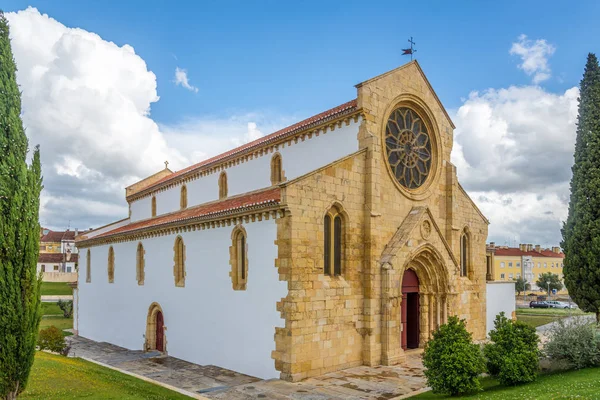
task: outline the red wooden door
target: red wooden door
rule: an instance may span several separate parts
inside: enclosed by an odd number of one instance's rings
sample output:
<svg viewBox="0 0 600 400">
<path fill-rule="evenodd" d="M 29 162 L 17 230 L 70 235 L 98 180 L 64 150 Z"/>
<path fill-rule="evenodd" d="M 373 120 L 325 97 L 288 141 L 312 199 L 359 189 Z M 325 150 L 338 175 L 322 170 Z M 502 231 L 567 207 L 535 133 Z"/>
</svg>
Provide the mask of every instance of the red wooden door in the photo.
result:
<svg viewBox="0 0 600 400">
<path fill-rule="evenodd" d="M 164 350 L 164 323 L 163 316 L 162 312 L 159 311 L 156 316 L 156 350 L 163 352 Z"/>
<path fill-rule="evenodd" d="M 413 269 L 407 269 L 404 274 L 402 282 L 401 327 L 402 325 L 401 339 L 401 347 L 405 350 L 408 348 L 417 348 L 419 344 L 419 280 Z"/>
</svg>

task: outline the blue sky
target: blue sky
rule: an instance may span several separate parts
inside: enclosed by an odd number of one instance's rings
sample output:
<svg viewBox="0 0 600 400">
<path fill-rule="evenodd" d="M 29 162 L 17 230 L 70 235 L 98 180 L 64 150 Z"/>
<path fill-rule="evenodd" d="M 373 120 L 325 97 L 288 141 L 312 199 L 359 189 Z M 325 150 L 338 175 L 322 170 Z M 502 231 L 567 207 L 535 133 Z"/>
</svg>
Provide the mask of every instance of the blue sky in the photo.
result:
<svg viewBox="0 0 600 400">
<path fill-rule="evenodd" d="M 600 3 L 592 1 L 562 2 L 537 1 L 463 2 L 434 1 L 413 3 L 390 1 L 367 3 L 363 1 L 326 2 L 320 1 L 285 2 L 277 1 L 240 2 L 222 1 L 207 2 L 121 1 L 22 1 L 4 0 L 5 11 L 16 11 L 31 5 L 68 26 L 83 28 L 119 45 L 130 44 L 157 76 L 159 101 L 152 106 L 152 116 L 158 123 L 173 123 L 183 118 L 200 114 L 221 115 L 241 110 L 270 110 L 278 113 L 310 115 L 355 97 L 354 84 L 406 62 L 409 57 L 399 55 L 411 35 L 417 43 L 417 57 L 445 106 L 450 109 L 457 108 L 470 91 L 528 83 L 528 77 L 516 68 L 518 57 L 507 55 L 511 42 L 524 33 L 531 38 L 544 38 L 556 46 L 557 51 L 552 61 L 554 77 L 544 85 L 551 90 L 561 90 L 578 84 L 587 52 L 599 50 L 600 25 L 591 16 L 600 15 Z M 173 85 L 173 69 L 178 66 L 187 70 L 191 84 L 199 88 L 198 95 Z"/>
<path fill-rule="evenodd" d="M 560 225 L 566 217 L 576 122 L 578 88 L 588 52 L 600 53 L 599 1 L 412 2 L 292 2 L 270 1 L 243 2 L 73 1 L 3 1 L 9 22 L 13 49 L 19 70 L 17 78 L 23 92 L 23 119 L 32 143 L 41 143 L 45 182 L 40 220 L 49 228 L 86 227 L 99 226 L 128 215 L 122 188 L 161 169 L 166 158 L 176 170 L 355 98 L 355 84 L 410 61 L 401 53 L 411 35 L 416 42 L 418 60 L 456 125 L 452 158 L 464 187 L 491 222 L 489 239 L 503 245 L 521 241 L 554 247 L 560 240 Z"/>
</svg>

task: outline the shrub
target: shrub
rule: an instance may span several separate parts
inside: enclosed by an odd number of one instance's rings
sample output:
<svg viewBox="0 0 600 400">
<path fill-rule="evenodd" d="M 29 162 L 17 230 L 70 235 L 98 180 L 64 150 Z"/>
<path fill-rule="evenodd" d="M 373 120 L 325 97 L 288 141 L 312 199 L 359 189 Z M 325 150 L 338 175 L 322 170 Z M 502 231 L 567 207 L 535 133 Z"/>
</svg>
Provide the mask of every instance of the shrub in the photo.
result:
<svg viewBox="0 0 600 400">
<path fill-rule="evenodd" d="M 59 300 L 57 303 L 58 307 L 63 311 L 63 314 L 65 318 L 70 318 L 72 317 L 73 309 L 73 302 L 74 301 L 70 300 L 65 301 Z"/>
<path fill-rule="evenodd" d="M 490 375 L 497 378 L 503 385 L 515 385 L 527 382 L 531 382 L 536 379 L 539 366 L 539 352 L 537 347 L 539 339 L 534 328 L 528 326 L 521 322 L 511 320 L 506 318 L 503 312 L 497 315 L 494 323 L 495 329 L 491 331 L 489 335 L 492 342 L 484 346 L 484 354 L 487 360 L 487 369 Z"/>
<path fill-rule="evenodd" d="M 433 332 L 433 337 L 426 345 L 423 357 L 423 363 L 426 368 L 424 372 L 428 383 L 434 393 L 441 393 L 454 395 L 481 390 L 481 386 L 478 377 L 484 370 L 484 361 L 479 346 L 472 343 L 472 336 L 466 329 L 464 320 L 459 320 L 455 315 L 449 318 L 448 323 L 441 326 L 437 331 Z"/>
<path fill-rule="evenodd" d="M 567 322 L 560 320 L 549 330 L 549 340 L 544 347 L 544 353 L 554 361 L 565 361 L 569 367 L 578 369 L 595 366 L 600 366 L 600 337 L 593 323 L 588 322 L 585 318 L 574 318 Z"/>
<path fill-rule="evenodd" d="M 58 353 L 62 353 L 66 346 L 66 345 L 63 333 L 55 326 L 51 326 L 40 331 L 38 337 L 38 346 L 40 350 L 47 350 Z"/>
</svg>

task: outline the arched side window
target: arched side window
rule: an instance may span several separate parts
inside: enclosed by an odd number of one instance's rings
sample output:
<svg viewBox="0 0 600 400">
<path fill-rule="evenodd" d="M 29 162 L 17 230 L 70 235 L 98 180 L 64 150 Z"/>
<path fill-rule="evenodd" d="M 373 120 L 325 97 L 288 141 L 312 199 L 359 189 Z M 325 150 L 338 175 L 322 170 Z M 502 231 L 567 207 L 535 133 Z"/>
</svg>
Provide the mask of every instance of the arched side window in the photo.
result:
<svg viewBox="0 0 600 400">
<path fill-rule="evenodd" d="M 186 274 L 185 269 L 185 247 L 183 239 L 179 236 L 175 239 L 174 250 L 174 278 L 176 287 L 185 287 L 185 278 Z"/>
<path fill-rule="evenodd" d="M 469 273 L 470 269 L 470 241 L 468 232 L 465 228 L 461 235 L 460 242 L 460 275 L 463 277 L 467 277 Z"/>
<path fill-rule="evenodd" d="M 157 213 L 157 209 L 156 198 L 154 195 L 151 200 L 151 215 L 152 217 L 156 217 Z"/>
<path fill-rule="evenodd" d="M 344 217 L 341 212 L 337 207 L 333 207 L 328 211 L 324 217 L 324 274 L 332 276 L 340 276 L 342 273 L 343 265 L 343 258 L 345 241 L 344 236 Z"/>
<path fill-rule="evenodd" d="M 276 152 L 273 156 L 271 160 L 271 181 L 272 185 L 278 184 L 284 181 L 284 176 L 282 168 L 282 159 L 280 154 Z"/>
<path fill-rule="evenodd" d="M 136 279 L 139 285 L 143 285 L 145 277 L 145 260 L 144 255 L 145 251 L 143 246 L 141 242 L 137 245 L 136 258 Z"/>
<path fill-rule="evenodd" d="M 187 196 L 187 189 L 186 185 L 184 185 L 181 187 L 180 198 L 180 208 L 183 209 L 187 208 L 188 201 Z"/>
<path fill-rule="evenodd" d="M 232 285 L 234 290 L 246 290 L 248 278 L 248 259 L 247 255 L 248 251 L 247 234 L 242 225 L 235 227 L 232 233 L 232 244 L 230 248 L 230 263 L 231 267 L 230 276 L 232 280 Z"/>
<path fill-rule="evenodd" d="M 228 192 L 227 175 L 225 171 L 224 171 L 220 174 L 218 183 L 219 185 L 219 199 L 222 199 L 227 197 Z"/>
<path fill-rule="evenodd" d="M 114 251 L 112 246 L 109 247 L 108 256 L 108 282 L 110 283 L 114 283 Z"/>
<path fill-rule="evenodd" d="M 86 259 L 86 281 L 87 283 L 91 283 L 91 253 L 90 249 L 87 250 Z"/>
</svg>

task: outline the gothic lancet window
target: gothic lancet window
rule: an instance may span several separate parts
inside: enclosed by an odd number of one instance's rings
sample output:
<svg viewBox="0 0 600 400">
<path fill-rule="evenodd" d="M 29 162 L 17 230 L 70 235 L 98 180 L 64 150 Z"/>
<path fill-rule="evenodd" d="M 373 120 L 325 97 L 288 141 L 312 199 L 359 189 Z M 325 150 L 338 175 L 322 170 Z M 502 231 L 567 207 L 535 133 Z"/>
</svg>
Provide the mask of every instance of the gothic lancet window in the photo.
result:
<svg viewBox="0 0 600 400">
<path fill-rule="evenodd" d="M 391 171 L 400 185 L 408 189 L 416 189 L 422 186 L 430 175 L 432 160 L 432 145 L 429 130 L 421 116 L 414 110 L 405 107 L 401 107 L 394 110 L 388 118 L 385 135 L 386 154 Z"/>
<path fill-rule="evenodd" d="M 468 233 L 465 229 L 461 235 L 460 244 L 460 275 L 464 277 L 468 276 L 469 270 L 469 254 L 470 248 L 469 237 Z"/>
<path fill-rule="evenodd" d="M 91 253 L 90 249 L 87 250 L 86 263 L 86 282 L 89 283 L 91 282 Z"/>
<path fill-rule="evenodd" d="M 277 153 L 271 158 L 271 182 L 273 186 L 280 183 L 285 179 L 283 178 L 282 161 L 281 154 Z"/>
<path fill-rule="evenodd" d="M 151 215 L 152 217 L 156 217 L 157 213 L 157 209 L 156 198 L 157 197 L 153 196 L 151 202 Z"/>
<path fill-rule="evenodd" d="M 185 247 L 183 239 L 179 236 L 175 239 L 174 250 L 174 272 L 175 286 L 180 287 L 185 287 L 185 278 L 186 274 L 185 269 Z"/>
<path fill-rule="evenodd" d="M 186 209 L 187 207 L 188 201 L 187 196 L 188 196 L 187 192 L 187 188 L 185 184 L 181 187 L 180 198 L 180 208 L 182 209 Z"/>
<path fill-rule="evenodd" d="M 324 218 L 324 274 L 332 276 L 340 276 L 342 273 L 343 253 L 344 239 L 344 223 L 342 214 L 335 206 L 332 209 L 328 211 Z"/>
<path fill-rule="evenodd" d="M 232 233 L 232 244 L 230 248 L 230 261 L 231 269 L 230 276 L 232 280 L 232 285 L 234 290 L 245 290 L 247 285 L 248 277 L 248 260 L 247 253 L 248 249 L 247 240 L 247 235 L 245 229 L 241 226 L 237 226 Z"/>
<path fill-rule="evenodd" d="M 227 179 L 227 175 L 225 171 L 222 171 L 219 177 L 219 199 L 222 199 L 227 197 L 228 191 Z"/>
<path fill-rule="evenodd" d="M 136 260 L 136 279 L 139 285 L 143 285 L 145 277 L 145 265 L 144 252 L 145 254 L 144 248 L 141 242 L 137 245 Z"/>
<path fill-rule="evenodd" d="M 115 262 L 114 258 L 115 258 L 114 254 L 114 250 L 112 246 L 110 246 L 108 252 L 108 282 L 110 283 L 114 283 L 114 262 Z"/>
</svg>

